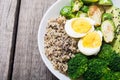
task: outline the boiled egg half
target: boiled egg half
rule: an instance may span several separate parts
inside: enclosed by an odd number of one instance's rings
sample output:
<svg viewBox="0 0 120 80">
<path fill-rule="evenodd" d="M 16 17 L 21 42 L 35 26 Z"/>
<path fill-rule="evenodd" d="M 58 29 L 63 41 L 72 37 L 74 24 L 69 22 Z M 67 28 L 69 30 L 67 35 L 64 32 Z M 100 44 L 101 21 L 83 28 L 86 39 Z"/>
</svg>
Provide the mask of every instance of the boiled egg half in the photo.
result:
<svg viewBox="0 0 120 80">
<path fill-rule="evenodd" d="M 65 30 L 67 34 L 71 37 L 76 38 L 80 38 L 84 36 L 88 33 L 94 31 L 95 20 L 94 22 L 92 19 L 84 17 L 79 17 L 81 18 L 72 18 L 71 20 L 67 20 L 65 26 Z"/>
<path fill-rule="evenodd" d="M 102 44 L 102 32 L 100 31 L 95 31 L 88 33 L 86 36 L 79 40 L 78 44 L 78 48 L 82 54 L 83 52 L 83 54 L 88 56 L 93 55 L 97 55 L 97 54 L 100 50 L 100 48 Z"/>
</svg>

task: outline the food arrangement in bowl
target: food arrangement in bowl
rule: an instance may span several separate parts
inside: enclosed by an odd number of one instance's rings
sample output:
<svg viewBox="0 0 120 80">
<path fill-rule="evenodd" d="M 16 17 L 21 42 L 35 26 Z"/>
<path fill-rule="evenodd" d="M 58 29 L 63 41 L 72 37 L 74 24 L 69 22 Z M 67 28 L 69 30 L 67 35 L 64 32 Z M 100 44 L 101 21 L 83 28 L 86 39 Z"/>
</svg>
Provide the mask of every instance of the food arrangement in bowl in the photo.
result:
<svg viewBox="0 0 120 80">
<path fill-rule="evenodd" d="M 120 9 L 116 7 L 114 7 L 113 2 L 110 0 L 71 0 L 70 4 L 62 7 L 61 8 L 59 12 L 61 14 L 56 18 L 50 18 L 48 22 L 48 24 L 46 28 L 46 32 L 44 38 L 44 44 L 45 54 L 52 64 L 54 68 L 54 69 L 58 70 L 61 74 L 63 74 L 67 76 L 72 80 L 81 80 L 79 79 L 88 80 L 120 80 Z"/>
</svg>

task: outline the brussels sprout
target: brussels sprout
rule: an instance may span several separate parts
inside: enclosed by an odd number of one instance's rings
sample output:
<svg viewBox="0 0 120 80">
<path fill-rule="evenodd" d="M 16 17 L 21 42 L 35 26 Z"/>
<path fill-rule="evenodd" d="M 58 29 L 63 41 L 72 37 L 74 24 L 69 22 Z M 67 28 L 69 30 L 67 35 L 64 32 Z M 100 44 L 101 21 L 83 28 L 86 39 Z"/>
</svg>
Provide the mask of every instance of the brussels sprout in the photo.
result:
<svg viewBox="0 0 120 80">
<path fill-rule="evenodd" d="M 88 12 L 89 8 L 89 7 L 85 5 L 81 8 L 81 12 L 82 11 L 86 13 Z"/>
<path fill-rule="evenodd" d="M 83 2 L 80 0 L 72 0 L 71 3 L 72 8 L 72 12 L 80 11 L 78 10 L 83 6 Z"/>
<path fill-rule="evenodd" d="M 70 6 L 65 6 L 61 9 L 60 14 L 68 19 L 74 18 L 75 16 L 76 15 L 72 13 L 71 8 Z"/>
<path fill-rule="evenodd" d="M 106 20 L 102 23 L 101 28 L 103 34 L 104 40 L 106 43 L 109 43 L 113 41 L 114 37 L 114 33 L 115 29 L 114 30 L 115 27 L 114 22 L 111 20 Z"/>
<path fill-rule="evenodd" d="M 82 0 L 83 2 L 88 4 L 89 3 L 94 3 L 100 1 L 98 0 Z"/>
<path fill-rule="evenodd" d="M 95 21 L 95 26 L 100 26 L 101 24 L 101 18 L 103 13 L 101 9 L 101 8 L 96 5 L 92 5 L 89 7 L 88 16 Z"/>
<path fill-rule="evenodd" d="M 83 13 L 82 11 L 78 11 L 76 15 L 76 17 L 87 17 L 87 13 Z"/>
<path fill-rule="evenodd" d="M 113 5 L 112 1 L 110 0 L 99 0 L 98 4 L 101 5 Z"/>
<path fill-rule="evenodd" d="M 108 13 L 104 13 L 102 17 L 102 21 L 108 20 L 112 20 L 113 16 L 112 14 Z"/>
</svg>

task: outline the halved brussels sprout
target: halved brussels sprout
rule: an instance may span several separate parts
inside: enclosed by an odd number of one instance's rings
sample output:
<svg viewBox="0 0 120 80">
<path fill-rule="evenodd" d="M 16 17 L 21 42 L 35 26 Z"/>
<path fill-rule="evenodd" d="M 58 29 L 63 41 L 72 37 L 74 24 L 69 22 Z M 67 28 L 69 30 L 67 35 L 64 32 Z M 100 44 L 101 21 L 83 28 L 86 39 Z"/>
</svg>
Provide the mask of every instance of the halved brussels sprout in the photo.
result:
<svg viewBox="0 0 120 80">
<path fill-rule="evenodd" d="M 114 37 L 115 26 L 113 21 L 111 20 L 106 20 L 102 23 L 101 28 L 103 34 L 104 40 L 106 43 L 109 43 L 113 41 Z"/>
<path fill-rule="evenodd" d="M 60 14 L 68 19 L 74 18 L 76 16 L 74 15 L 76 14 L 72 13 L 71 9 L 72 11 L 71 6 L 65 6 L 61 9 Z"/>
<path fill-rule="evenodd" d="M 93 5 L 89 7 L 88 16 L 91 18 L 95 21 L 95 26 L 100 26 L 101 24 L 101 19 L 103 12 L 97 5 Z"/>
</svg>

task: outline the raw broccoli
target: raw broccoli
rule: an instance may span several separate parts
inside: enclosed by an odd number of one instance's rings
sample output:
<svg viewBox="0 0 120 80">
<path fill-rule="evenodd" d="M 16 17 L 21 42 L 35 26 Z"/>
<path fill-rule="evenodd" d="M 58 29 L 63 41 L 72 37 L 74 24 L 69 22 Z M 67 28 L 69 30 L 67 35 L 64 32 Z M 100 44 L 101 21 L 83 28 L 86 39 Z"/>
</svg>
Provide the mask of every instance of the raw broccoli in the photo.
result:
<svg viewBox="0 0 120 80">
<path fill-rule="evenodd" d="M 115 72 L 120 72 L 120 55 L 116 53 L 113 53 L 117 55 L 112 56 L 110 61 L 109 65 L 108 65 L 111 70 Z"/>
<path fill-rule="evenodd" d="M 85 57 L 87 56 L 85 56 L 80 53 L 79 53 L 77 54 L 76 54 L 74 58 L 70 59 L 68 63 L 68 72 L 67 70 L 68 74 L 68 75 L 71 79 L 76 80 L 76 79 L 82 77 L 80 76 L 84 74 L 83 73 L 87 70 L 87 65 L 88 59 Z"/>
<path fill-rule="evenodd" d="M 84 80 L 92 80 L 90 79 L 95 80 L 100 80 L 101 78 L 104 74 L 105 72 L 106 74 L 109 70 L 109 67 L 108 69 L 107 64 L 104 60 L 100 59 L 91 59 L 88 64 L 88 68 L 86 72 L 85 72 L 83 76 Z"/>
<path fill-rule="evenodd" d="M 120 72 L 115 72 L 114 74 L 117 79 L 118 80 L 120 80 Z"/>
<path fill-rule="evenodd" d="M 112 48 L 113 47 L 109 44 L 103 44 L 101 48 L 101 50 L 98 54 L 98 57 L 103 59 L 107 61 L 108 63 L 111 59 L 111 58 L 114 54 Z"/>
<path fill-rule="evenodd" d="M 100 80 L 119 80 L 119 79 L 118 75 L 115 75 L 115 73 L 111 71 L 110 71 L 106 73 L 105 73 Z"/>
<path fill-rule="evenodd" d="M 72 12 L 80 11 L 78 10 L 83 6 L 83 2 L 80 0 L 72 0 L 71 3 L 72 8 Z"/>
</svg>

